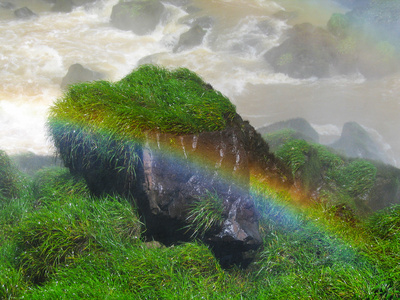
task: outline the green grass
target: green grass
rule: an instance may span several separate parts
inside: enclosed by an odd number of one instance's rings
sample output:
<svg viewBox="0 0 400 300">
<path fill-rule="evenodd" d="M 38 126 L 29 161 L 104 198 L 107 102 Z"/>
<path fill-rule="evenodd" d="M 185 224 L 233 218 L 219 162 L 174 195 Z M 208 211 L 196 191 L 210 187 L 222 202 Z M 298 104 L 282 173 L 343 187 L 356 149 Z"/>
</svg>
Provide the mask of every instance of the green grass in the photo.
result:
<svg viewBox="0 0 400 300">
<path fill-rule="evenodd" d="M 20 186 L 20 179 L 18 175 L 17 169 L 8 156 L 4 151 L 0 150 L 0 175 L 1 173 L 0 180 L 0 201 L 4 198 L 11 198 L 17 196 Z"/>
<path fill-rule="evenodd" d="M 63 126 L 59 122 L 66 123 L 65 126 L 76 125 L 83 127 L 103 129 L 113 134 L 117 133 L 125 137 L 134 138 L 142 137 L 145 131 L 155 131 L 179 134 L 221 130 L 235 117 L 235 108 L 228 99 L 213 89 L 194 73 L 186 69 L 182 68 L 171 71 L 164 68 L 151 65 L 146 65 L 140 67 L 118 82 L 97 81 L 90 83 L 84 83 L 71 86 L 61 99 L 57 101 L 51 109 L 49 121 L 50 130 L 56 141 L 59 137 L 51 131 L 53 126 Z"/>
<path fill-rule="evenodd" d="M 211 231 L 215 231 L 220 230 L 224 220 L 224 209 L 223 200 L 216 193 L 208 192 L 197 201 L 192 204 L 189 208 L 187 219 L 188 225 L 186 226 L 187 230 L 192 232 L 192 237 L 196 237 L 199 236 L 203 237 Z"/>
<path fill-rule="evenodd" d="M 0 228 L 3 233 L 0 237 L 0 299 L 7 299 L 124 299 L 286 299 L 394 299 L 400 295 L 400 269 L 398 265 L 400 245 L 398 229 L 400 210 L 396 206 L 376 213 L 366 222 L 359 220 L 351 223 L 337 216 L 333 211 L 321 204 L 307 207 L 295 206 L 289 194 L 272 190 L 252 179 L 252 193 L 260 213 L 260 230 L 264 243 L 252 264 L 245 270 L 235 269 L 223 270 L 207 246 L 195 242 L 165 247 L 153 247 L 140 236 L 144 226 L 138 220 L 135 210 L 127 200 L 111 196 L 96 197 L 89 194 L 83 180 L 74 176 L 64 168 L 46 168 L 36 173 L 28 185 L 30 191 L 23 193 L 13 201 L 3 202 L 2 209 L 9 213 L 0 215 Z M 204 200 L 204 208 L 213 195 Z"/>
</svg>

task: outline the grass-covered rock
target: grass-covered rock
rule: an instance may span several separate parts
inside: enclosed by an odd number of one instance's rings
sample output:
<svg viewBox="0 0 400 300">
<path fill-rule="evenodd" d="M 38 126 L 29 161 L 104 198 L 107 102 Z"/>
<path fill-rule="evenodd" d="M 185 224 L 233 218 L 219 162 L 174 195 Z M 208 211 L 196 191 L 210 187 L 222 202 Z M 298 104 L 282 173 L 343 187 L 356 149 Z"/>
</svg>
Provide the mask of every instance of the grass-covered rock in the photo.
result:
<svg viewBox="0 0 400 300">
<path fill-rule="evenodd" d="M 62 160 L 72 173 L 82 175 L 93 195 L 116 194 L 133 198 L 146 224 L 146 235 L 168 245 L 198 237 L 211 246 L 215 254 L 224 260 L 226 265 L 242 262 L 242 252 L 257 248 L 261 242 L 258 230 L 258 215 L 249 194 L 250 171 L 268 172 L 268 180 L 277 184 L 292 181 L 285 174 L 285 170 L 276 166 L 277 161 L 260 135 L 236 113 L 234 105 L 224 96 L 194 73 L 184 68 L 172 70 L 150 65 L 143 65 L 116 83 L 101 81 L 72 85 L 51 109 L 48 124 L 50 134 Z M 197 204 L 211 195 L 211 199 L 222 199 L 223 207 L 202 215 L 210 219 L 207 226 L 191 224 L 196 218 L 193 214 Z M 218 219 L 218 223 L 211 220 Z"/>
<path fill-rule="evenodd" d="M 377 210 L 400 202 L 399 186 L 400 170 L 396 168 L 377 161 L 349 158 L 336 152 L 328 147 L 310 142 L 299 138 L 295 133 L 287 130 L 283 130 L 264 135 L 266 141 L 272 143 L 275 154 L 291 169 L 294 180 L 298 182 L 298 188 L 317 198 L 321 197 L 327 199 L 331 205 L 345 204 L 362 214 L 368 212 Z"/>
</svg>

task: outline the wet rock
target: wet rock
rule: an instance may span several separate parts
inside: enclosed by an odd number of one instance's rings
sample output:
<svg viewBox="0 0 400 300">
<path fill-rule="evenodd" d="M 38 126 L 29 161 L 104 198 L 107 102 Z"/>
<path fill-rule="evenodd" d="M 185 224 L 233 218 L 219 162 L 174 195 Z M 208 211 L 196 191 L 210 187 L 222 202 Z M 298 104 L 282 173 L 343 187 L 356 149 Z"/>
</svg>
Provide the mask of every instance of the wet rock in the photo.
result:
<svg viewBox="0 0 400 300">
<path fill-rule="evenodd" d="M 370 136 L 366 130 L 356 122 L 349 122 L 344 124 L 341 136 L 337 141 L 330 145 L 330 147 L 339 151 L 348 157 L 369 159 L 374 160 L 378 160 L 386 163 L 390 163 L 388 159 L 384 152 L 378 145 Z"/>
<path fill-rule="evenodd" d="M 135 0 L 134 1 L 126 2 L 121 1 L 113 7 L 110 20 L 111 24 L 117 28 L 124 30 L 128 30 L 132 31 L 136 34 L 140 35 L 144 35 L 153 32 L 157 25 L 158 25 L 165 10 L 164 5 L 160 1 L 156 0 L 149 0 L 145 1 Z"/>
<path fill-rule="evenodd" d="M 67 13 L 72 11 L 74 4 L 72 1 L 73 0 L 55 0 L 52 10 L 54 12 L 60 12 Z"/>
<path fill-rule="evenodd" d="M 270 152 L 267 144 L 249 123 L 243 121 L 229 101 L 193 73 L 183 69 L 170 72 L 154 66 L 143 66 L 114 85 L 101 85 L 110 89 L 104 100 L 110 111 L 98 119 L 102 123 L 111 118 L 118 123 L 111 124 L 122 132 L 120 137 L 94 126 L 75 126 L 73 121 L 58 120 L 50 125 L 55 144 L 65 164 L 71 171 L 84 177 L 90 189 L 95 195 L 108 194 L 117 194 L 129 197 L 135 202 L 146 226 L 145 234 L 149 240 L 156 240 L 166 245 L 192 240 L 196 237 L 211 247 L 224 266 L 245 265 L 244 253 L 258 248 L 262 243 L 258 229 L 258 213 L 249 192 L 250 172 L 265 174 L 264 179 L 273 186 L 292 184 L 283 166 Z M 157 110 L 157 117 L 145 122 L 152 122 L 150 129 L 143 129 L 132 137 L 130 125 L 133 120 L 145 115 L 147 97 L 155 97 L 156 101 L 152 109 Z M 180 117 L 185 116 L 176 122 L 180 129 L 172 132 L 170 126 L 165 127 L 161 119 L 167 117 L 162 110 L 166 105 L 173 110 L 183 109 L 190 113 L 181 112 Z M 84 105 L 91 107 L 90 101 L 100 101 L 104 90 L 90 88 L 101 86 L 88 84 L 89 95 L 74 94 L 76 101 L 84 100 Z M 218 127 L 208 124 L 186 127 L 189 123 L 215 121 L 214 113 L 223 126 Z M 132 110 L 132 114 L 125 125 L 120 125 L 121 118 Z M 150 96 L 147 92 L 153 89 L 152 77 L 158 84 L 159 91 L 154 90 Z M 185 94 L 178 93 L 171 99 L 166 97 L 183 88 L 187 89 Z M 136 103 L 130 107 L 132 97 L 138 97 L 139 102 L 142 96 L 145 101 Z M 86 118 L 93 113 L 98 117 L 96 110 L 91 109 L 81 117 Z M 113 92 L 122 97 L 117 101 L 108 98 Z M 138 80 L 137 73 L 148 76 L 149 81 Z M 141 83 L 146 90 L 138 88 L 135 93 L 131 87 Z M 199 102 L 187 99 L 187 95 L 198 97 Z M 59 108 L 62 117 L 69 108 Z M 209 97 L 205 106 L 201 104 L 203 97 Z M 75 111 L 69 118 L 80 117 Z"/>
<path fill-rule="evenodd" d="M 261 127 L 256 130 L 263 135 L 269 133 L 278 131 L 284 129 L 292 129 L 299 133 L 306 138 L 306 140 L 318 143 L 319 141 L 319 135 L 311 125 L 303 118 L 296 118 L 288 120 L 277 122 L 270 125 Z"/>
<path fill-rule="evenodd" d="M 69 85 L 76 83 L 83 82 L 88 82 L 101 79 L 104 78 L 104 75 L 98 72 L 93 71 L 84 67 L 80 64 L 74 64 L 70 66 L 66 75 L 63 79 L 60 86 L 64 89 L 65 88 Z"/>
<path fill-rule="evenodd" d="M 162 2 L 169 4 L 180 7 L 185 6 L 186 6 L 192 3 L 192 1 L 190 0 L 165 0 Z"/>
<path fill-rule="evenodd" d="M 262 243 L 258 230 L 258 214 L 249 193 L 249 171 L 254 168 L 269 173 L 269 180 L 275 184 L 286 180 L 275 163 L 275 158 L 268 151 L 268 146 L 254 129 L 238 117 L 235 124 L 222 131 L 177 136 L 169 134 L 155 133 L 149 135 L 145 144 L 136 148 L 138 157 L 135 169 L 135 178 L 127 182 L 123 173 L 111 168 L 107 168 L 107 162 L 94 161 L 90 168 L 83 168 L 79 161 L 73 162 L 82 168 L 78 170 L 69 164 L 71 171 L 78 172 L 84 176 L 90 188 L 95 194 L 114 193 L 133 195 L 146 226 L 146 234 L 148 238 L 156 240 L 166 245 L 191 240 L 196 231 L 189 216 L 193 205 L 207 197 L 215 197 L 222 205 L 222 222 L 214 225 L 201 234 L 201 239 L 211 247 L 223 266 L 229 267 L 233 264 L 243 265 L 243 254 L 248 251 L 257 249 Z M 91 156 L 91 154 L 82 152 L 83 156 Z M 126 157 L 133 154 L 125 153 Z"/>
<path fill-rule="evenodd" d="M 287 21 L 290 20 L 294 19 L 298 17 L 298 12 L 294 11 L 287 11 L 281 10 L 274 14 L 273 16 L 278 19 Z"/>
<path fill-rule="evenodd" d="M 22 7 L 24 8 L 20 8 L 14 11 L 14 15 L 19 19 L 29 19 L 37 17 L 37 15 L 28 8 L 26 7 Z"/>
<path fill-rule="evenodd" d="M 174 48 L 173 50 L 174 52 L 178 52 L 193 48 L 194 47 L 200 45 L 203 41 L 206 31 L 201 26 L 197 25 L 195 25 L 186 32 L 182 34 L 181 35 L 177 44 Z"/>
<path fill-rule="evenodd" d="M 73 0 L 74 5 L 77 6 L 82 6 L 92 4 L 96 2 L 97 1 L 99 0 Z"/>
<path fill-rule="evenodd" d="M 182 23 L 193 27 L 197 25 L 204 29 L 211 29 L 215 22 L 215 20 L 214 18 L 210 16 L 194 17 L 190 15 L 188 17 L 183 19 L 182 22 Z"/>
<path fill-rule="evenodd" d="M 289 33 L 288 39 L 278 46 L 267 52 L 264 57 L 271 65 L 276 72 L 283 73 L 295 78 L 324 77 L 330 76 L 332 72 L 332 66 L 337 62 L 337 53 L 333 36 L 325 30 L 307 23 L 294 26 Z"/>
<path fill-rule="evenodd" d="M 15 5 L 9 2 L 2 2 L 4 1 L 0 2 L 0 8 L 12 10 L 10 9 L 14 9 L 15 6 L 13 6 Z"/>
</svg>

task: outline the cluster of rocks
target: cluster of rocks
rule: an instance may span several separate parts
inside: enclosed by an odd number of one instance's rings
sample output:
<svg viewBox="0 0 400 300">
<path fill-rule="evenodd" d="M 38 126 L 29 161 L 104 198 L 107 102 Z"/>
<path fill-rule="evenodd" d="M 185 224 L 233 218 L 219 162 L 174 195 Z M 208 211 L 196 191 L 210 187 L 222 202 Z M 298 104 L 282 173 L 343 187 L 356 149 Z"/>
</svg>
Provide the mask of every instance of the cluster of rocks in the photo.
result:
<svg viewBox="0 0 400 300">
<path fill-rule="evenodd" d="M 376 172 L 370 189 L 366 192 L 352 199 L 354 207 L 358 207 L 363 213 L 378 210 L 400 202 L 400 169 L 388 164 L 390 161 L 388 157 L 379 145 L 362 126 L 355 122 L 349 122 L 344 124 L 341 135 L 337 140 L 326 146 L 326 150 L 330 152 L 344 163 L 342 172 L 349 171 L 351 163 L 364 161 L 370 165 Z M 327 171 L 323 161 L 315 147 L 319 140 L 319 135 L 305 119 L 301 118 L 297 118 L 279 122 L 263 127 L 257 129 L 267 141 L 272 152 L 275 153 L 283 146 L 287 143 L 294 140 L 304 140 L 311 145 L 303 154 L 305 157 L 305 163 L 303 167 L 295 173 L 295 183 L 292 188 L 299 189 L 309 197 L 319 198 L 321 193 L 328 191 L 334 194 L 341 189 L 332 179 L 332 174 L 323 174 Z M 349 186 L 360 184 L 356 182 L 342 183 Z"/>
<path fill-rule="evenodd" d="M 400 41 L 399 22 L 400 4 L 396 1 L 343 1 L 353 9 L 345 14 L 334 13 L 324 29 L 308 23 L 298 24 L 288 31 L 286 39 L 278 46 L 265 53 L 265 58 L 276 72 L 284 73 L 294 78 L 327 77 L 358 72 L 367 78 L 375 78 L 385 76 L 399 71 L 400 62 L 398 54 L 400 50 Z"/>
</svg>

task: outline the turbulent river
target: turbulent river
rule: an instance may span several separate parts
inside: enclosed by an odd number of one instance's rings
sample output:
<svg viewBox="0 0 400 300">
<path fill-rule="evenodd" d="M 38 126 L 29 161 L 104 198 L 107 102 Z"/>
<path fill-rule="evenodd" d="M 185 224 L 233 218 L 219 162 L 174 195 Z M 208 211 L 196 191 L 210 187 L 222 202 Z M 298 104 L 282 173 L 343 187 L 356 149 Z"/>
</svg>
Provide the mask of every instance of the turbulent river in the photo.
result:
<svg viewBox="0 0 400 300">
<path fill-rule="evenodd" d="M 34 19 L 17 20 L 10 9 L 0 8 L 0 148 L 10 154 L 31 152 L 42 155 L 52 154 L 53 150 L 46 136 L 45 124 L 48 107 L 62 94 L 60 84 L 70 65 L 77 63 L 106 75 L 106 80 L 118 81 L 136 67 L 141 59 L 150 57 L 151 62 L 170 67 L 186 67 L 198 73 L 202 78 L 224 94 L 235 104 L 239 113 L 256 127 L 291 118 L 302 117 L 308 120 L 321 136 L 321 142 L 329 142 L 338 137 L 345 122 L 356 121 L 365 128 L 384 148 L 394 164 L 400 161 L 400 141 L 397 137 L 400 126 L 400 74 L 394 75 L 377 80 L 366 80 L 359 74 L 323 79 L 311 78 L 303 80 L 294 79 L 282 74 L 274 73 L 263 57 L 264 53 L 281 42 L 287 32 L 295 23 L 307 22 L 324 27 L 333 12 L 345 12 L 344 8 L 328 0 L 194 0 L 194 5 L 200 9 L 196 14 L 211 16 L 215 21 L 213 26 L 207 33 L 201 46 L 177 53 L 172 52 L 181 34 L 190 28 L 182 21 L 188 13 L 176 6 L 165 4 L 169 13 L 152 34 L 143 36 L 117 29 L 110 25 L 111 10 L 118 0 L 100 0 L 89 6 L 78 7 L 69 13 L 50 13 L 50 4 L 42 0 L 14 0 L 13 4 L 16 8 L 27 6 L 40 17 Z M 282 10 L 296 13 L 296 17 L 287 22 L 273 16 Z M 260 28 L 260 20 L 269 26 Z"/>
</svg>

